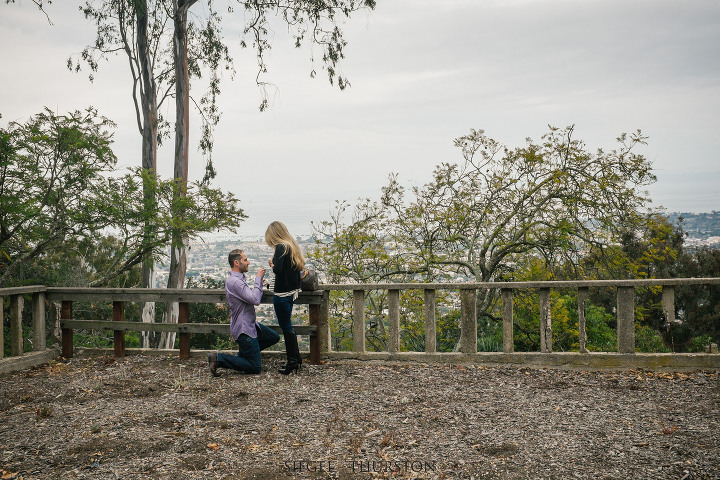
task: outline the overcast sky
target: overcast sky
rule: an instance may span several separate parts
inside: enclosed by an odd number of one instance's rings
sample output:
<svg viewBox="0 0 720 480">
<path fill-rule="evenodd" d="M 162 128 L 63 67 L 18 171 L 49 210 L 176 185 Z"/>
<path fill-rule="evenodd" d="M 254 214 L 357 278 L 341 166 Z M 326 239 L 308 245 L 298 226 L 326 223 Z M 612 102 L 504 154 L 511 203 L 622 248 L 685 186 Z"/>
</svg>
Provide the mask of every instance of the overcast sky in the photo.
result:
<svg viewBox="0 0 720 480">
<path fill-rule="evenodd" d="M 283 220 L 295 234 L 310 234 L 310 222 L 327 219 L 335 200 L 377 199 L 389 173 L 397 172 L 406 185 L 427 183 L 436 164 L 461 160 L 452 140 L 476 128 L 510 147 L 521 146 L 527 137 L 537 140 L 552 126 L 575 125 L 576 137 L 584 140 L 590 149 L 613 148 L 618 134 L 641 129 L 650 142 L 639 151 L 652 161 L 659 181 L 649 189 L 654 205 L 670 211 L 702 212 L 720 209 L 720 0 L 378 0 L 376 11 L 356 15 L 343 26 L 348 44 L 342 70 L 353 86 L 342 92 L 329 84 L 323 73 L 310 80 L 310 49 L 293 49 L 284 29 L 278 29 L 270 56 L 268 80 L 274 83 L 269 111 L 259 113 L 260 91 L 255 84 L 256 64 L 251 51 L 239 49 L 238 21 L 228 21 L 225 40 L 233 49 L 237 77 L 224 80 L 220 102 L 222 121 L 215 133 L 216 186 L 236 193 L 250 218 L 238 228 L 241 235 L 260 235 L 272 220 Z M 27 0 L 18 0 L 12 5 L 0 4 L 0 125 L 25 120 L 46 106 L 61 114 L 92 105 L 117 123 L 114 148 L 122 167 L 140 166 L 140 140 L 131 99 L 131 79 L 126 58 L 119 56 L 102 65 L 94 83 L 66 68 L 67 58 L 94 40 L 94 29 L 68 0 L 57 1 L 47 7 L 53 25 Z M 198 135 L 194 133 L 189 177 L 197 181 L 203 174 L 204 161 L 196 150 Z M 172 148 L 162 149 L 158 168 L 164 177 L 172 174 Z"/>
</svg>

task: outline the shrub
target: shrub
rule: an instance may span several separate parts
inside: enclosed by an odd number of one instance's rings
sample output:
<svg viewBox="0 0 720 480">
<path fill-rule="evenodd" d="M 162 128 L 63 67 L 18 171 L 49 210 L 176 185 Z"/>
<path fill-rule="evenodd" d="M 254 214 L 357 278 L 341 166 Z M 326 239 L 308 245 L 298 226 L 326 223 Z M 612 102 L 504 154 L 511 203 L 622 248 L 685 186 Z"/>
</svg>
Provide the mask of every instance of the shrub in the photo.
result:
<svg viewBox="0 0 720 480">
<path fill-rule="evenodd" d="M 636 351 L 647 353 L 667 353 L 671 351 L 666 345 L 660 333 L 648 326 L 644 326 L 636 325 L 635 329 L 636 345 Z"/>
</svg>

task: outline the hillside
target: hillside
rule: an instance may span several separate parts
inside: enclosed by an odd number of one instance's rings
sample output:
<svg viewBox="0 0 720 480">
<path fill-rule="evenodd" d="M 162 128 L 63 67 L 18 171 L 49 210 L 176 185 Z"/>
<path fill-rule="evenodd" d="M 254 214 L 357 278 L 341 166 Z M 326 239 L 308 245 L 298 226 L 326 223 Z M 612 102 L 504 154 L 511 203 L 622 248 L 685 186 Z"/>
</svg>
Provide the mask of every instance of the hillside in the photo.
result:
<svg viewBox="0 0 720 480">
<path fill-rule="evenodd" d="M 677 223 L 678 219 L 682 217 L 682 223 L 684 231 L 688 234 L 688 237 L 702 240 L 706 240 L 711 237 L 716 237 L 720 236 L 720 211 L 711 211 L 713 212 L 699 213 L 675 212 L 668 214 L 668 217 L 673 223 Z"/>
</svg>

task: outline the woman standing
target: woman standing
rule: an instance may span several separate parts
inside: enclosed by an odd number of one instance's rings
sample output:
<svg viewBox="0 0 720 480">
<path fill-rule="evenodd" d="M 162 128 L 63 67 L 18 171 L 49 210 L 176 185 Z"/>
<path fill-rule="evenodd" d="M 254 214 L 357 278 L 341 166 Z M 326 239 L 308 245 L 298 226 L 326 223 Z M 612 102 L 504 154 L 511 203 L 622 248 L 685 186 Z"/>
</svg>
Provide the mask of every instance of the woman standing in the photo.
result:
<svg viewBox="0 0 720 480">
<path fill-rule="evenodd" d="M 274 221 L 268 227 L 265 234 L 266 244 L 275 249 L 273 258 L 268 262 L 275 275 L 273 306 L 280 326 L 282 330 L 286 348 L 287 362 L 284 368 L 277 370 L 281 373 L 286 375 L 299 369 L 302 362 L 299 351 L 297 338 L 291 322 L 291 315 L 294 301 L 300 292 L 301 278 L 300 273 L 304 267 L 305 263 L 300 247 L 282 222 Z"/>
</svg>

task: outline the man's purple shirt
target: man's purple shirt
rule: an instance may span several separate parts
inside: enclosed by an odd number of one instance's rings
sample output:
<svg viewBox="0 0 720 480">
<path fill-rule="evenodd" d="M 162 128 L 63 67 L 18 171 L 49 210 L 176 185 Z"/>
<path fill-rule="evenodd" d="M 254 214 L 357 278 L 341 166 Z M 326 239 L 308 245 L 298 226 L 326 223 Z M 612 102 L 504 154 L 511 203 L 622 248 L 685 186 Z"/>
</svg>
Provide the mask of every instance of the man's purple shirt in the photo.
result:
<svg viewBox="0 0 720 480">
<path fill-rule="evenodd" d="M 237 272 L 231 271 L 226 281 L 226 298 L 229 305 L 231 313 L 231 324 L 230 328 L 231 334 L 236 341 L 242 333 L 257 339 L 255 306 L 260 304 L 263 292 L 262 285 L 262 277 L 256 276 L 255 281 L 254 288 L 250 288 L 247 283 L 244 274 Z"/>
</svg>

